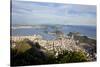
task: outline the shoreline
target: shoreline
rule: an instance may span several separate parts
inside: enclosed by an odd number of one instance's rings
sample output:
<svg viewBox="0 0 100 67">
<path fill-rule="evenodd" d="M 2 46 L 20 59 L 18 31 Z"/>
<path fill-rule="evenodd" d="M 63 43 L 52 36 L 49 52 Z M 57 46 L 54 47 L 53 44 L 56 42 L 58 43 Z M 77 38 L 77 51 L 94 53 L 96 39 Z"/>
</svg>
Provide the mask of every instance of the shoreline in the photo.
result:
<svg viewBox="0 0 100 67">
<path fill-rule="evenodd" d="M 94 53 L 97 54 L 95 53 L 97 52 L 93 52 L 93 54 L 91 54 L 92 51 L 90 50 L 96 51 L 95 47 L 96 49 L 96 44 L 95 40 L 88 38 L 87 38 L 83 36 L 76 36 L 80 39 L 75 39 L 73 36 L 69 37 L 65 38 L 67 37 L 63 37 L 57 38 L 53 40 L 44 40 L 42 36 L 38 35 L 33 35 L 35 36 L 11 36 L 11 48 L 16 48 L 18 44 L 16 43 L 24 42 L 28 43 L 27 42 L 27 40 L 26 40 L 24 39 L 28 39 L 29 42 L 30 40 L 32 44 L 33 43 L 37 43 L 42 47 L 48 51 L 53 51 L 54 50 L 58 53 L 62 51 L 63 50 L 73 51 L 71 52 L 76 51 L 83 51 L 84 52 L 92 58 L 92 59 L 95 58 L 94 55 L 95 57 Z"/>
</svg>

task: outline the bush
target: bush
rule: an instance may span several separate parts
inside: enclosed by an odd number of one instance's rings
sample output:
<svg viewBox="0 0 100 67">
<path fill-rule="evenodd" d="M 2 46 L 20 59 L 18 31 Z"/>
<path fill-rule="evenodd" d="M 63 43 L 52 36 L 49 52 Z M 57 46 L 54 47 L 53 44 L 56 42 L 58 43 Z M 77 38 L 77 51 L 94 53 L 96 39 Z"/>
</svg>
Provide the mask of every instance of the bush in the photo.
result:
<svg viewBox="0 0 100 67">
<path fill-rule="evenodd" d="M 87 56 L 85 55 L 86 54 L 80 51 L 79 52 L 73 51 L 75 52 L 68 51 L 64 51 L 63 54 L 60 54 L 57 59 L 59 63 L 67 63 L 71 62 L 69 63 L 76 62 L 83 62 L 87 61 Z"/>
<path fill-rule="evenodd" d="M 28 40 L 23 40 L 25 41 L 21 41 L 16 43 L 17 45 L 16 49 L 12 49 L 11 47 L 11 65 L 14 66 L 30 65 L 47 64 L 52 64 L 65 63 L 80 62 L 88 61 L 87 60 L 87 58 L 84 52 L 80 51 L 79 52 L 73 51 L 75 52 L 64 50 L 62 52 L 62 54 L 58 54 L 58 55 L 56 58 L 54 54 L 56 53 L 53 53 L 49 51 L 48 51 L 45 53 L 39 50 L 42 49 L 40 45 L 38 44 L 40 43 L 34 43 Z"/>
<path fill-rule="evenodd" d="M 17 42 L 16 45 L 17 52 L 24 52 L 31 48 L 31 47 L 27 42 L 23 40 L 24 41 Z"/>
</svg>

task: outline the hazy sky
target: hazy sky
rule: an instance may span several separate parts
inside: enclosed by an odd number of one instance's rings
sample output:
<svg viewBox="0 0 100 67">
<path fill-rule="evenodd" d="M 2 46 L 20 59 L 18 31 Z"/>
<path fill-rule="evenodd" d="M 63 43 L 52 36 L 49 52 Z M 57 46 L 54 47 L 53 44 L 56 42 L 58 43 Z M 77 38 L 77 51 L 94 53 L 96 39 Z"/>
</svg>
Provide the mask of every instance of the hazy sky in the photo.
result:
<svg viewBox="0 0 100 67">
<path fill-rule="evenodd" d="M 12 23 L 15 24 L 33 24 L 31 25 L 38 24 L 59 24 L 74 25 L 91 25 L 95 26 L 96 24 L 96 6 L 90 5 L 83 5 L 67 4 L 51 3 L 36 2 L 26 1 L 28 2 L 24 1 L 12 1 Z"/>
</svg>

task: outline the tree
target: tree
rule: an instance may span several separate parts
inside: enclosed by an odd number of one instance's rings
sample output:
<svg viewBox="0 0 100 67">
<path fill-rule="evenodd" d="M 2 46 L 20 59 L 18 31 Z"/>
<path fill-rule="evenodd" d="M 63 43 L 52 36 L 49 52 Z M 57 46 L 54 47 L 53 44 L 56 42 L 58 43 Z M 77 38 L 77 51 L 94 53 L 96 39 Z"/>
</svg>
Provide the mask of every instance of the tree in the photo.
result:
<svg viewBox="0 0 100 67">
<path fill-rule="evenodd" d="M 78 52 L 75 51 L 73 52 L 65 50 L 64 52 L 63 50 L 63 54 L 59 54 L 58 59 L 57 57 L 58 63 L 66 63 L 79 62 L 83 62 L 87 61 L 87 57 L 86 54 L 80 51 Z"/>
</svg>

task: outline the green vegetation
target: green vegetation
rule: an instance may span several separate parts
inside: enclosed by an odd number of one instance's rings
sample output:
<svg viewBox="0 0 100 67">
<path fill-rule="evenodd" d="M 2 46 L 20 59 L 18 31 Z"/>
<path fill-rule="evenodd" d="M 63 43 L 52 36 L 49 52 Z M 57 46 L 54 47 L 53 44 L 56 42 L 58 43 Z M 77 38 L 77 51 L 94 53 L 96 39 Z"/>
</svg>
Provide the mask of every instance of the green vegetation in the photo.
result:
<svg viewBox="0 0 100 67">
<path fill-rule="evenodd" d="M 46 58 L 45 54 L 41 51 L 40 50 L 41 46 L 37 43 L 35 43 L 25 39 L 25 40 L 18 42 L 16 42 L 16 45 L 18 45 L 14 48 L 12 49 L 11 47 L 11 64 L 12 66 L 16 66 L 29 65 L 43 64 L 44 64 L 44 63 L 46 59 Z"/>
<path fill-rule="evenodd" d="M 24 52 L 31 48 L 31 46 L 25 41 L 21 41 L 16 43 L 17 45 L 16 49 L 17 49 L 18 52 Z"/>
<path fill-rule="evenodd" d="M 96 40 L 95 39 L 91 39 L 86 36 L 74 36 L 75 41 L 76 40 L 79 40 L 80 43 L 85 43 L 92 44 L 96 44 Z"/>
<path fill-rule="evenodd" d="M 94 39 L 89 38 L 86 36 L 79 36 L 82 35 L 78 32 L 72 33 L 74 32 L 69 32 L 67 35 L 71 37 L 73 35 L 75 40 L 79 40 L 80 43 L 85 43 L 92 44 L 96 44 L 96 40 Z"/>
<path fill-rule="evenodd" d="M 85 54 L 81 53 L 83 52 L 75 52 L 77 51 L 74 52 L 64 51 L 64 54 L 63 55 L 59 55 L 58 58 L 59 61 L 57 62 L 62 63 L 67 63 L 71 62 L 69 63 L 76 62 L 82 62 L 87 61 L 87 59 L 85 55 Z"/>
<path fill-rule="evenodd" d="M 12 49 L 11 47 L 11 66 L 18 66 L 27 65 L 31 65 L 46 64 L 52 64 L 65 63 L 80 62 L 82 62 L 87 61 L 87 57 L 85 53 L 81 51 L 77 52 L 75 51 L 73 52 L 65 50 L 62 51 L 62 54 L 58 54 L 58 55 L 56 58 L 55 55 L 52 53 L 48 52 L 48 53 L 41 51 L 41 48 L 43 51 L 43 48 L 38 44 L 40 43 L 35 43 L 27 39 L 24 40 L 19 42 L 16 42 L 16 47 Z"/>
<path fill-rule="evenodd" d="M 49 63 L 50 63 L 54 64 L 52 63 L 58 63 L 56 64 L 61 63 L 66 63 L 79 62 L 86 62 L 87 61 L 87 57 L 85 53 L 81 52 L 82 51 L 78 52 L 74 51 L 75 52 L 65 50 L 64 52 L 63 50 L 63 54 L 59 54 L 57 58 L 52 55 L 49 55 Z M 50 61 L 51 61 L 52 62 L 50 62 Z"/>
</svg>

